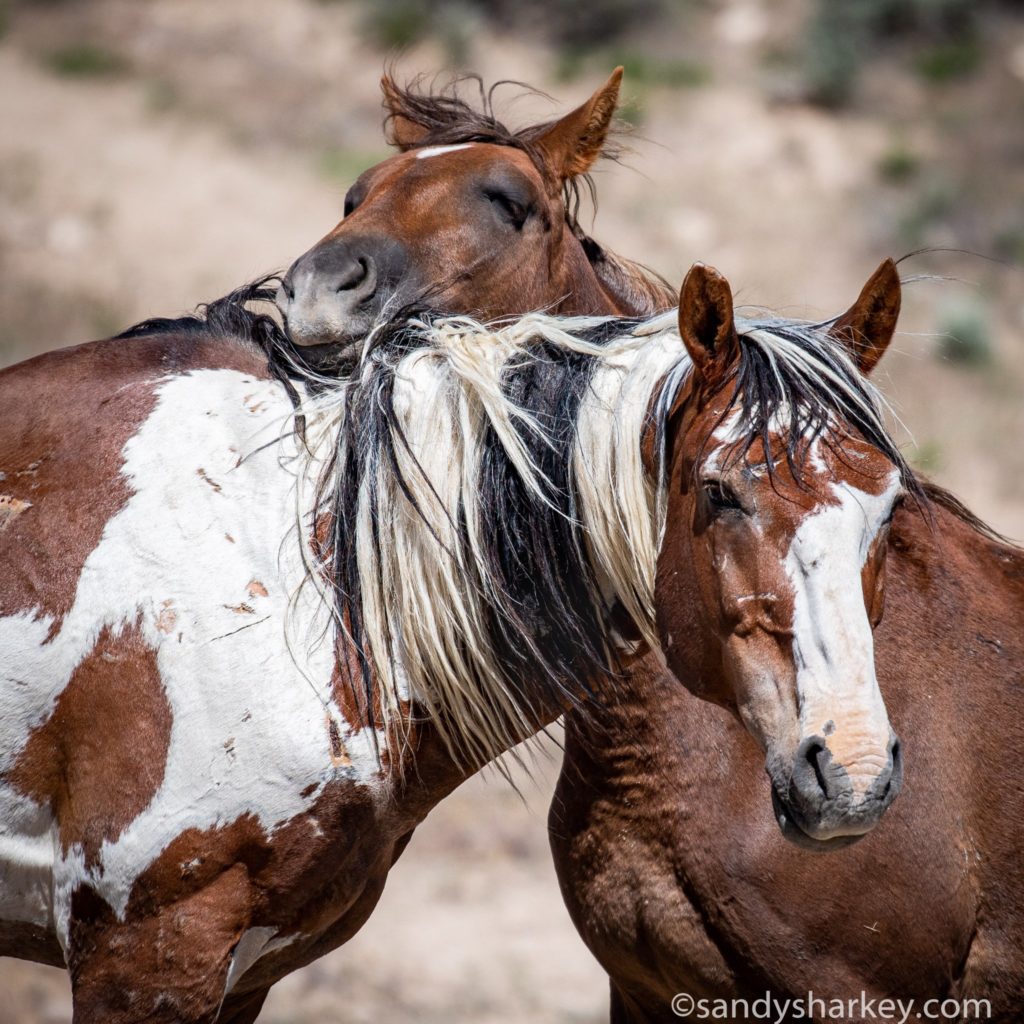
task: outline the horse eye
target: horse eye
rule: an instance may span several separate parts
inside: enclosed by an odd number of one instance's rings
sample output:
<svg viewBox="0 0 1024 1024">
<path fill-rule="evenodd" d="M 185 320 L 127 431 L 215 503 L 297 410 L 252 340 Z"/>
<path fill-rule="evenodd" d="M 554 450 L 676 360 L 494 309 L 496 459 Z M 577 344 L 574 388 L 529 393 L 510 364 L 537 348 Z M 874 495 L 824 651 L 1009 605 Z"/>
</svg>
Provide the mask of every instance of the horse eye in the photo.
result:
<svg viewBox="0 0 1024 1024">
<path fill-rule="evenodd" d="M 706 480 L 703 486 L 704 493 L 712 509 L 716 511 L 732 510 L 737 511 L 743 511 L 742 506 L 734 491 L 721 480 Z"/>
<path fill-rule="evenodd" d="M 526 221 L 529 211 L 505 193 L 497 190 L 485 190 L 484 195 L 503 219 L 519 230 Z"/>
<path fill-rule="evenodd" d="M 351 188 L 347 193 L 344 201 L 343 214 L 346 218 L 354 211 L 359 204 L 360 200 L 356 193 L 355 188 Z"/>
</svg>

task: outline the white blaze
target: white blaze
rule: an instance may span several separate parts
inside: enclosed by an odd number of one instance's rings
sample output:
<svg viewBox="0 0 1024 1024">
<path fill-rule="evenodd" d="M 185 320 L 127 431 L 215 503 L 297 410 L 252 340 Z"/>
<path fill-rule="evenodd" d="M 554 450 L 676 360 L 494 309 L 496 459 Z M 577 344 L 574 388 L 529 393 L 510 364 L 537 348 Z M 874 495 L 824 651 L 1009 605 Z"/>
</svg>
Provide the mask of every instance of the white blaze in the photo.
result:
<svg viewBox="0 0 1024 1024">
<path fill-rule="evenodd" d="M 865 606 L 861 575 L 873 541 L 886 520 L 900 485 L 895 470 L 884 492 L 874 495 L 842 483 L 832 484 L 839 501 L 808 516 L 797 529 L 784 563 L 794 591 L 793 644 L 802 738 L 817 734 L 828 738 L 833 725 L 836 734 L 827 740 L 835 758 L 848 769 L 855 794 L 865 792 L 885 764 L 880 759 L 889 742 L 889 722 L 875 672 L 872 629 Z"/>
</svg>

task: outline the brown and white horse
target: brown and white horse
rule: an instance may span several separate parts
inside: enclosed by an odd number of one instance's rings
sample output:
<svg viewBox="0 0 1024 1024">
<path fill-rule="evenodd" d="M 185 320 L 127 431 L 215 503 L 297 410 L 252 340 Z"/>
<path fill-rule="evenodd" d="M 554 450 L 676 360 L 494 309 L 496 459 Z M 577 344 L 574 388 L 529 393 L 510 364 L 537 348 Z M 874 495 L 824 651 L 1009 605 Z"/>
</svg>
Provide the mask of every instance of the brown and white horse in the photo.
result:
<svg viewBox="0 0 1024 1024">
<path fill-rule="evenodd" d="M 568 715 L 565 762 L 548 822 L 564 898 L 582 937 L 611 976 L 613 1022 L 648 1022 L 687 1019 L 748 1019 L 752 1002 L 771 994 L 777 1019 L 875 1020 L 882 999 L 902 1000 L 892 1019 L 1019 1020 L 1024 999 L 1024 914 L 1020 854 L 1024 833 L 1024 553 L 998 539 L 947 493 L 921 482 L 917 499 L 893 506 L 892 459 L 857 425 L 841 443 L 812 445 L 800 462 L 802 420 L 792 408 L 752 432 L 728 410 L 772 382 L 743 364 L 748 342 L 735 334 L 727 285 L 703 274 L 683 300 L 679 320 L 697 366 L 680 393 L 666 498 L 668 523 L 655 586 L 661 637 L 669 662 L 693 695 L 642 662 L 621 680 L 617 698 L 590 716 Z M 857 819 L 880 799 L 892 748 L 870 666 L 872 645 L 880 688 L 911 763 L 904 793 L 869 839 L 821 858 L 782 840 L 767 810 L 770 794 L 786 836 L 819 846 L 821 801 L 838 801 Z M 885 267 L 861 324 L 859 366 L 868 372 L 885 349 L 899 303 L 895 273 Z M 772 739 L 781 735 L 797 757 L 791 776 L 772 758 Z M 746 458 L 728 457 L 739 435 Z M 731 717 L 694 694 L 731 709 Z"/>
<path fill-rule="evenodd" d="M 146 323 L 120 339 L 48 354 L 0 373 L 0 548 L 0 953 L 69 966 L 77 1022 L 253 1020 L 272 981 L 348 939 L 369 915 L 392 864 L 427 811 L 481 763 L 554 718 L 578 694 L 547 671 L 531 676 L 478 659 L 468 629 L 486 626 L 505 649 L 537 620 L 516 607 L 491 622 L 422 619 L 438 629 L 421 650 L 394 634 L 389 603 L 400 580 L 380 575 L 379 519 L 360 502 L 388 467 L 361 457 L 376 452 L 400 467 L 401 450 L 360 447 L 365 437 L 326 452 L 333 434 L 314 401 L 304 442 L 291 433 L 294 408 L 268 365 L 267 352 L 296 354 L 272 323 L 241 308 L 249 293 L 212 306 L 204 319 Z M 386 83 L 394 140 L 404 151 L 371 172 L 357 212 L 294 268 L 284 289 L 289 323 L 300 342 L 336 342 L 358 334 L 389 297 L 490 312 L 498 282 L 518 271 L 501 313 L 532 306 L 646 314 L 672 300 L 660 283 L 583 237 L 564 199 L 601 151 L 617 95 L 618 71 L 591 101 L 556 123 L 516 134 L 454 100 L 415 96 Z M 403 254 L 399 265 L 357 245 L 353 258 L 375 282 L 328 281 L 345 308 L 326 312 L 318 281 L 319 256 L 359 238 L 381 246 L 385 237 Z M 317 495 L 342 493 L 338 468 L 359 471 L 350 505 L 316 506 Z M 557 663 L 593 637 L 574 636 L 565 652 L 540 642 L 532 664 Z M 460 580 L 451 572 L 443 579 L 406 577 L 409 600 Z M 400 537 L 423 553 L 451 523 L 444 515 L 428 539 Z M 352 578 L 378 582 L 377 595 L 337 588 Z M 428 567 L 405 550 L 388 568 Z M 444 266 L 471 268 L 438 288 Z M 391 528 L 424 517 L 400 508 Z"/>
</svg>

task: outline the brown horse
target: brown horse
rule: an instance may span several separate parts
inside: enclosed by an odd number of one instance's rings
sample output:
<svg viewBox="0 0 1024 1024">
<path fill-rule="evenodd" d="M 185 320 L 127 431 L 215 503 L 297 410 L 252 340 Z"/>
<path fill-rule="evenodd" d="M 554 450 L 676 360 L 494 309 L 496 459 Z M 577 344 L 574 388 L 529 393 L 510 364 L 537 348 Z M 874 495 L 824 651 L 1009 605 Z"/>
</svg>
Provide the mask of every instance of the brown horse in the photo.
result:
<svg viewBox="0 0 1024 1024">
<path fill-rule="evenodd" d="M 243 308 L 258 288 L 213 305 L 198 319 L 147 322 L 120 338 L 42 356 L 0 374 L 0 544 L 4 568 L 0 591 L 0 953 L 69 967 L 78 1022 L 254 1020 L 272 982 L 348 939 L 372 911 L 390 867 L 429 808 L 484 762 L 539 728 L 580 696 L 565 658 L 588 639 L 569 616 L 564 651 L 517 606 L 488 624 L 496 647 L 516 654 L 515 631 L 537 631 L 532 676 L 515 657 L 479 659 L 479 621 L 431 618 L 415 597 L 466 577 L 466 563 L 422 591 L 411 576 L 392 605 L 400 579 L 382 576 L 381 520 L 360 501 L 390 479 L 394 529 L 412 520 L 394 491 L 403 450 L 344 434 L 329 410 L 305 406 L 306 442 L 299 445 L 288 431 L 294 408 L 275 379 L 295 351 L 269 320 Z M 512 280 L 502 313 L 536 305 L 597 312 L 648 313 L 672 301 L 663 284 L 584 237 L 565 201 L 603 147 L 617 94 L 618 72 L 592 100 L 558 122 L 515 134 L 453 99 L 416 96 L 385 81 L 394 141 L 406 151 L 371 171 L 357 213 L 292 269 L 288 321 L 302 342 L 338 341 L 355 335 L 391 296 L 455 309 L 493 311 L 496 281 Z M 340 308 L 325 314 L 316 269 L 354 239 L 370 240 L 350 256 L 374 280 L 333 280 Z M 393 632 L 404 620 L 437 627 L 422 651 Z M 412 547 L 425 553 L 453 520 L 443 515 Z M 440 567 L 408 559 L 389 566 L 399 574 Z M 307 403 L 323 389 L 292 386 Z M 353 580 L 366 585 L 362 594 L 335 585 Z M 386 240 L 402 259 L 385 263 Z M 402 444 L 418 438 L 407 422 Z M 321 313 L 335 333 L 320 334 Z"/>
<path fill-rule="evenodd" d="M 579 932 L 611 977 L 613 1022 L 754 1018 L 753 1001 L 771 995 L 770 1020 L 934 1019 L 1019 1021 L 1024 1000 L 1024 899 L 1021 886 L 1024 792 L 1019 769 L 1024 757 L 1024 552 L 1002 542 L 945 491 L 906 479 L 917 499 L 896 504 L 891 524 L 856 545 L 859 579 L 828 579 L 850 536 L 828 511 L 819 519 L 825 530 L 794 545 L 791 525 L 822 486 L 866 474 L 860 488 L 865 522 L 885 514 L 870 504 L 887 489 L 885 461 L 859 428 L 819 458 L 799 459 L 808 429 L 793 412 L 744 436 L 740 460 L 722 452 L 736 443 L 727 409 L 767 382 L 745 369 L 726 284 L 713 276 L 683 295 L 679 324 L 696 363 L 677 401 L 667 495 L 668 528 L 659 559 L 656 589 L 660 634 L 670 665 L 692 694 L 668 680 L 651 660 L 634 665 L 614 700 L 592 717 L 568 716 L 565 760 L 548 825 L 564 896 Z M 801 849 L 820 845 L 819 801 L 837 799 L 850 808 L 882 793 L 888 726 L 842 696 L 865 684 L 828 644 L 808 644 L 808 629 L 859 605 L 863 626 L 843 640 L 865 666 L 873 643 L 880 686 L 910 760 L 906 790 L 869 839 L 821 857 Z M 898 307 L 898 283 L 882 268 L 883 282 L 858 335 L 860 367 L 869 371 L 885 348 Z M 798 757 L 791 775 L 773 758 L 767 737 L 787 736 Z M 782 831 L 800 845 L 784 842 L 767 811 L 770 794 Z M 817 704 L 829 691 L 841 718 Z M 800 674 L 815 677 L 812 691 L 800 692 Z M 789 656 L 800 666 L 794 685 Z M 845 503 L 837 487 L 834 510 Z"/>
<path fill-rule="evenodd" d="M 401 153 L 362 173 L 345 198 L 345 220 L 290 267 L 277 297 L 293 340 L 303 346 L 331 345 L 344 353 L 360 342 L 382 314 L 410 304 L 473 315 L 485 320 L 539 309 L 566 315 L 603 314 L 647 315 L 673 305 L 675 296 L 666 284 L 633 263 L 609 253 L 583 233 L 577 219 L 581 185 L 607 143 L 622 75 L 620 67 L 588 101 L 562 119 L 512 132 L 494 118 L 488 94 L 481 114 L 450 92 L 429 97 L 398 88 L 387 75 L 383 80 L 390 141 Z"/>
</svg>

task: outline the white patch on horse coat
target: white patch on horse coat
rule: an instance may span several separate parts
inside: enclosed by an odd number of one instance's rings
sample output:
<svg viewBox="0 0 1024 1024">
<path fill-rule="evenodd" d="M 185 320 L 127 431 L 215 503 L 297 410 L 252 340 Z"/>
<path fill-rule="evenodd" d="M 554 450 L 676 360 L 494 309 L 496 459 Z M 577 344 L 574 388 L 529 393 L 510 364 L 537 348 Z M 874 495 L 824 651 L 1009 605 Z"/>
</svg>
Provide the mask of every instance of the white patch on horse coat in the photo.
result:
<svg viewBox="0 0 1024 1024">
<path fill-rule="evenodd" d="M 427 159 L 448 153 L 466 149 L 471 147 L 474 143 L 464 143 L 460 144 L 444 145 L 423 148 L 417 151 L 416 155 L 416 159 L 421 160 Z"/>
<path fill-rule="evenodd" d="M 887 750 L 891 730 L 875 672 L 872 630 L 864 602 L 861 575 L 872 544 L 889 513 L 900 487 L 899 473 L 894 469 L 887 487 L 879 495 L 870 494 L 843 483 L 832 484 L 839 504 L 824 506 L 808 516 L 797 528 L 783 565 L 794 589 L 793 644 L 802 736 L 823 735 L 825 724 L 833 718 L 846 735 L 837 738 L 851 757 L 845 766 L 855 793 L 863 794 L 884 767 L 877 752 Z"/>
<path fill-rule="evenodd" d="M 269 832 L 310 808 L 327 782 L 339 778 L 370 786 L 380 778 L 370 731 L 353 732 L 330 695 L 334 658 L 327 612 L 314 588 L 301 586 L 305 572 L 296 523 L 296 444 L 289 436 L 292 408 L 279 384 L 225 369 L 206 369 L 172 377 L 158 387 L 155 410 L 125 446 L 123 473 L 135 493 L 109 521 L 81 573 L 74 602 L 52 642 L 44 642 L 53 620 L 30 612 L 0 620 L 0 776 L 14 764 L 33 730 L 47 719 L 77 665 L 92 651 L 104 626 L 116 631 L 141 621 L 141 635 L 154 652 L 173 718 L 163 782 L 149 805 L 114 841 L 102 844 L 98 865 L 87 870 L 82 849 L 74 845 L 64 858 L 50 811 L 0 783 L 0 919 L 28 921 L 54 931 L 66 952 L 71 894 L 85 881 L 121 916 L 137 878 L 184 830 L 222 827 L 249 813 Z M 334 767 L 325 712 L 336 721 L 352 765 Z M 169 606 L 177 613 L 174 631 L 163 628 Z M 240 615 L 236 607 L 247 602 L 254 614 Z M 252 580 L 259 580 L 266 593 L 250 590 Z"/>
<path fill-rule="evenodd" d="M 263 956 L 286 946 L 295 941 L 300 936 L 296 935 L 275 939 L 276 929 L 268 927 L 255 927 L 245 931 L 233 950 L 225 986 L 225 996 L 231 992 L 236 983 L 255 962 Z"/>
</svg>

